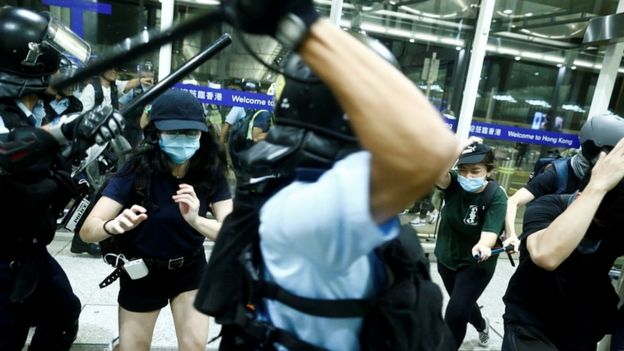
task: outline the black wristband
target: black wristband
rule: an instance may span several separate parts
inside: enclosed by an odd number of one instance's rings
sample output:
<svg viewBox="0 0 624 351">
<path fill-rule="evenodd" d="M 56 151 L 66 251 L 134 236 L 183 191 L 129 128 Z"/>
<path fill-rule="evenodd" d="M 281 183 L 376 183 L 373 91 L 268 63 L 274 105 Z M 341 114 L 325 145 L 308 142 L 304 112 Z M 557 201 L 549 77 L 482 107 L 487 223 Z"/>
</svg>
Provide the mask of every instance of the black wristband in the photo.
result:
<svg viewBox="0 0 624 351">
<path fill-rule="evenodd" d="M 106 227 L 106 225 L 110 222 L 114 220 L 115 219 L 110 219 L 106 221 L 103 224 L 103 229 L 107 235 L 112 236 L 116 235 L 117 234 L 108 231 Z"/>
</svg>

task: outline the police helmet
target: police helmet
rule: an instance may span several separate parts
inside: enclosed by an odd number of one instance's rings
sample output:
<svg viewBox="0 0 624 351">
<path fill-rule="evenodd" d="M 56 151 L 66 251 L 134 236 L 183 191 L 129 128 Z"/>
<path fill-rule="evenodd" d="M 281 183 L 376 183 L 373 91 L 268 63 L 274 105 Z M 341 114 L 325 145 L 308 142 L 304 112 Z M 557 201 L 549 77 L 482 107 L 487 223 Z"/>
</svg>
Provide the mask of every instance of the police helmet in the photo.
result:
<svg viewBox="0 0 624 351">
<path fill-rule="evenodd" d="M 341 107 L 328 87 L 317 78 L 310 68 L 298 55 L 293 53 L 284 60 L 283 68 L 286 74 L 302 80 L 303 82 L 291 79 L 286 76 L 285 85 L 279 97 L 275 112 L 276 124 L 292 126 L 315 131 L 323 135 L 332 137 L 346 141 L 355 141 L 356 139 Z M 398 61 L 387 47 L 377 40 L 357 32 L 351 34 L 357 39 L 384 59 L 399 68 Z"/>
<path fill-rule="evenodd" d="M 49 78 L 59 67 L 61 53 L 67 53 L 81 61 L 86 62 L 90 54 L 90 46 L 63 25 L 47 15 L 37 13 L 24 9 L 8 6 L 0 7 L 0 62 L 0 97 L 19 97 L 27 94 L 41 92 L 47 88 Z"/>
<path fill-rule="evenodd" d="M 58 68 L 60 57 L 59 52 L 47 45 L 42 45 L 48 30 L 49 19 L 44 16 L 28 10 L 7 6 L 0 8 L 0 42 L 0 70 L 17 75 L 27 77 L 35 77 L 49 75 L 55 72 Z"/>
<path fill-rule="evenodd" d="M 580 131 L 580 141 L 583 155 L 590 160 L 595 159 L 601 151 L 610 151 L 620 139 L 624 138 L 624 119 L 616 115 L 609 114 L 595 116 L 587 120 L 582 127 Z"/>
</svg>

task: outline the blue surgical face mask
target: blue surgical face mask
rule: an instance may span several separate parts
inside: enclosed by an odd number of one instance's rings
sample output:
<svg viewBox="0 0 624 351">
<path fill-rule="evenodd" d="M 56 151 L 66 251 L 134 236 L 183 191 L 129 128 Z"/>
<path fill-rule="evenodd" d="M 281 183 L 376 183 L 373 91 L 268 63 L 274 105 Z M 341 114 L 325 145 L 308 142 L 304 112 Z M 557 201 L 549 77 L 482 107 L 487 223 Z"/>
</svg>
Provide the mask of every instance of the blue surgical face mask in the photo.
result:
<svg viewBox="0 0 624 351">
<path fill-rule="evenodd" d="M 177 164 L 181 164 L 190 159 L 200 147 L 200 135 L 192 135 L 176 134 L 172 135 L 166 134 L 161 134 L 159 141 L 160 148 L 164 151 L 172 161 Z"/>
<path fill-rule="evenodd" d="M 469 178 L 458 175 L 458 179 L 457 177 L 458 182 L 463 189 L 468 192 L 475 192 L 479 190 L 484 186 L 485 182 L 485 177 L 473 178 Z"/>
</svg>

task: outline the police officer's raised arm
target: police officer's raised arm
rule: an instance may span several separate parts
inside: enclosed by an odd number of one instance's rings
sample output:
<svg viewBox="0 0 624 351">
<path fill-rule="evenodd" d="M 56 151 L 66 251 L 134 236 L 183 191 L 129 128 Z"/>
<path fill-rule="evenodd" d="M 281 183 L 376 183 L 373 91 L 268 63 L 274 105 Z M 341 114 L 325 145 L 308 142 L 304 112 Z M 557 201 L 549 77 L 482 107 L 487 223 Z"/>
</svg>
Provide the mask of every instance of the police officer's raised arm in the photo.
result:
<svg viewBox="0 0 624 351">
<path fill-rule="evenodd" d="M 438 113 L 415 86 L 404 75 L 339 28 L 324 21 L 318 21 L 311 26 L 309 37 L 301 44 L 300 55 L 332 90 L 345 111 L 363 147 L 372 153 L 371 182 L 371 212 L 379 223 L 396 214 L 410 202 L 428 192 L 441 174 L 447 171 L 456 156 L 457 141 L 442 121 Z"/>
</svg>

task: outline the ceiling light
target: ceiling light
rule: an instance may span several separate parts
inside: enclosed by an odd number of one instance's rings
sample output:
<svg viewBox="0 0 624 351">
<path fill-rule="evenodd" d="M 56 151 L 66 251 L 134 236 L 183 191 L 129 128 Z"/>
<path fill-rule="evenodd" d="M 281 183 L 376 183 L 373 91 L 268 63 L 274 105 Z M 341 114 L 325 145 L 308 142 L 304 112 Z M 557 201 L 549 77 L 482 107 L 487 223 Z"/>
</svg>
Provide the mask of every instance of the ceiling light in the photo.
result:
<svg viewBox="0 0 624 351">
<path fill-rule="evenodd" d="M 533 16 L 533 13 L 530 12 L 525 14 L 526 17 L 530 17 Z"/>
<path fill-rule="evenodd" d="M 521 58 L 518 56 L 517 55 L 514 59 L 516 60 L 514 61 L 519 61 Z"/>
<path fill-rule="evenodd" d="M 504 14 L 509 15 L 513 13 L 513 10 L 509 9 L 507 9 L 503 11 Z"/>
<path fill-rule="evenodd" d="M 414 43 L 415 41 L 415 39 L 414 38 L 410 38 L 409 41 L 410 43 Z"/>
<path fill-rule="evenodd" d="M 556 65 L 558 66 L 556 67 L 560 68 L 564 65 L 560 63 Z"/>
<path fill-rule="evenodd" d="M 458 46 L 454 48 L 458 51 L 461 51 L 462 49 L 462 48 Z"/>
<path fill-rule="evenodd" d="M 572 66 L 571 68 L 572 70 L 576 70 L 577 67 L 576 66 Z"/>
</svg>

